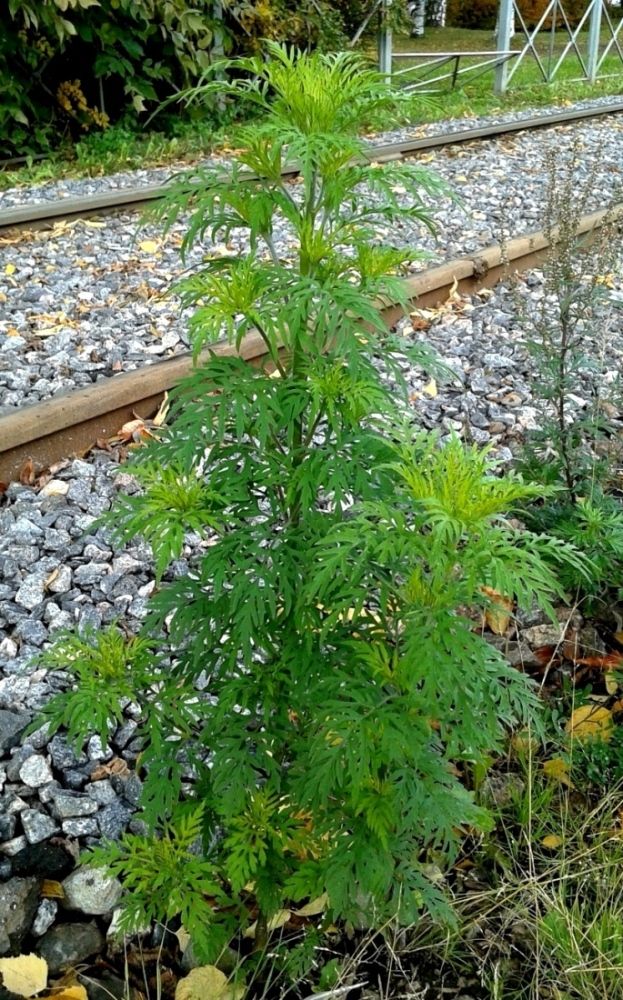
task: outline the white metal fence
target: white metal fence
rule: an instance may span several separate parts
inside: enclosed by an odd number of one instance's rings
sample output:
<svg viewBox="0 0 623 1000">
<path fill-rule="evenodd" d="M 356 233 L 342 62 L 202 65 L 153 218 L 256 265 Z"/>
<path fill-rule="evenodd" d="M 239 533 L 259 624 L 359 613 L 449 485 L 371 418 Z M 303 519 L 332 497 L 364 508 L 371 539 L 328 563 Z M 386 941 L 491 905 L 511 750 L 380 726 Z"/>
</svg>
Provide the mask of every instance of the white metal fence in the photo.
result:
<svg viewBox="0 0 623 1000">
<path fill-rule="evenodd" d="M 519 0 L 500 0 L 495 40 L 490 51 L 471 52 L 467 51 L 428 52 L 420 48 L 402 52 L 394 52 L 387 14 L 393 0 L 379 0 L 375 6 L 381 16 L 379 58 L 381 70 L 403 89 L 426 91 L 437 90 L 493 72 L 495 93 L 503 94 L 513 82 L 519 84 L 522 74 L 519 68 L 532 64 L 543 81 L 548 84 L 564 73 L 567 79 L 570 61 L 574 61 L 578 73 L 572 79 L 593 81 L 606 75 L 606 60 L 609 66 L 614 63 L 623 80 L 623 18 L 613 19 L 613 0 L 587 0 L 586 9 L 579 22 L 573 26 L 565 8 L 565 0 L 550 0 L 536 24 L 528 27 L 521 11 Z"/>
</svg>

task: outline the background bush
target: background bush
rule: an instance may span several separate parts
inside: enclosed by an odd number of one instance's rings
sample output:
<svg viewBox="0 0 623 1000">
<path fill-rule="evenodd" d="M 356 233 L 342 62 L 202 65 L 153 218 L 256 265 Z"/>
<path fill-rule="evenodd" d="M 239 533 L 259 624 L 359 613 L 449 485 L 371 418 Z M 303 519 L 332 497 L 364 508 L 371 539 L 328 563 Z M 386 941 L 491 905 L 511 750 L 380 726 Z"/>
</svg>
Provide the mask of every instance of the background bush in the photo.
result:
<svg viewBox="0 0 623 1000">
<path fill-rule="evenodd" d="M 471 29 L 494 29 L 496 23 L 498 4 L 497 0 L 449 0 L 447 8 L 447 22 L 449 26 Z"/>
<path fill-rule="evenodd" d="M 447 8 L 447 25 L 469 29 L 494 29 L 497 22 L 498 0 L 449 0 Z M 535 27 L 546 9 L 550 0 L 520 0 L 520 9 L 527 27 Z M 573 26 L 578 24 L 588 6 L 588 0 L 563 0 L 564 9 L 570 24 Z M 621 16 L 623 7 L 611 7 L 610 16 Z M 548 28 L 552 22 L 550 18 L 544 23 Z M 562 23 L 561 15 L 558 15 L 558 24 Z"/>
<path fill-rule="evenodd" d="M 355 31 L 364 4 L 335 0 L 263 0 L 225 0 L 222 21 L 214 19 L 214 0 L 104 0 L 10 0 L 0 5 L 0 156 L 31 154 L 44 150 L 64 136 L 74 139 L 120 119 L 138 125 L 162 100 L 195 82 L 211 61 L 214 42 L 222 43 L 227 52 L 254 51 L 262 38 L 274 38 L 304 46 L 341 46 L 345 31 Z M 214 103 L 215 122 L 219 115 Z"/>
</svg>

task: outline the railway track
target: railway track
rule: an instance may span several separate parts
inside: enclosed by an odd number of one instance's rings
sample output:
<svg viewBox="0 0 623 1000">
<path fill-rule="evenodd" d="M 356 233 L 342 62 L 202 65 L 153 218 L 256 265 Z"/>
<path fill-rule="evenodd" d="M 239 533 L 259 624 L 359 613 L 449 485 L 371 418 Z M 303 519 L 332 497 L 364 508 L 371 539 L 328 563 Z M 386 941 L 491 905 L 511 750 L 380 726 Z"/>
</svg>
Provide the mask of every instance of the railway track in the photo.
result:
<svg viewBox="0 0 623 1000">
<path fill-rule="evenodd" d="M 98 439 L 106 439 L 116 434 L 125 422 L 136 416 L 147 418 L 155 414 L 166 392 L 175 386 L 192 368 L 192 355 L 187 353 L 128 372 L 101 380 L 83 389 L 70 391 L 0 418 L 0 480 L 7 482 L 17 478 L 25 462 L 31 460 L 36 469 L 45 468 L 63 458 L 86 453 Z M 506 275 L 523 271 L 541 262 L 551 245 L 545 233 L 538 231 L 512 240 L 504 246 L 492 245 L 474 256 L 458 258 L 404 280 L 409 303 L 428 308 L 444 301 L 452 287 L 465 292 L 493 285 Z M 623 219 L 623 203 L 610 209 L 597 211 L 583 217 L 577 233 L 589 239 L 604 223 Z M 248 362 L 258 364 L 266 355 L 265 345 L 259 335 L 251 333 L 244 340 L 238 353 Z M 385 302 L 378 305 L 388 328 L 404 313 L 401 305 Z M 224 340 L 212 346 L 211 351 L 221 355 L 233 354 L 235 349 Z"/>
<path fill-rule="evenodd" d="M 165 394 L 193 367 L 190 352 L 96 382 L 85 388 L 60 393 L 49 399 L 0 417 L 0 481 L 7 482 L 17 477 L 28 458 L 36 468 L 44 468 L 67 456 L 85 453 L 97 440 L 111 437 L 134 415 L 148 418 L 156 412 Z M 544 233 L 539 231 L 512 240 L 502 248 L 495 244 L 471 256 L 458 258 L 405 279 L 409 301 L 425 307 L 439 304 L 456 283 L 462 293 L 497 283 L 506 274 L 520 272 L 541 262 L 550 245 Z M 61 221 L 141 208 L 163 196 L 162 185 L 104 193 L 81 199 L 65 199 L 0 212 L 0 235 L 14 231 L 47 228 Z M 435 135 L 374 147 L 374 161 L 387 162 L 448 145 L 460 144 L 527 130 L 567 124 L 597 116 L 623 113 L 622 102 L 483 126 L 446 135 Z M 259 363 L 266 354 L 261 337 L 252 334 L 245 338 L 239 353 L 250 363 Z M 589 234 L 614 214 L 611 210 L 590 213 L 582 221 L 581 232 Z M 388 327 L 397 321 L 403 310 L 395 304 L 383 303 L 378 305 Z M 224 341 L 210 348 L 218 354 L 230 354 L 234 349 Z M 284 171 L 285 176 L 297 174 L 295 163 Z M 623 218 L 623 204 L 614 209 L 615 216 Z"/>
<path fill-rule="evenodd" d="M 48 228 L 61 221 L 90 217 L 122 211 L 139 210 L 161 198 L 165 190 L 164 185 L 154 185 L 141 188 L 129 188 L 119 191 L 109 191 L 83 198 L 63 199 L 0 211 L 0 236 L 19 230 L 32 230 Z M 422 152 L 520 132 L 568 124 L 595 117 L 623 113 L 623 100 L 616 103 L 576 109 L 501 123 L 485 125 L 452 133 L 432 135 L 373 147 L 374 162 L 387 162 L 407 158 Z M 283 176 L 296 176 L 298 169 L 295 163 L 283 169 Z"/>
</svg>

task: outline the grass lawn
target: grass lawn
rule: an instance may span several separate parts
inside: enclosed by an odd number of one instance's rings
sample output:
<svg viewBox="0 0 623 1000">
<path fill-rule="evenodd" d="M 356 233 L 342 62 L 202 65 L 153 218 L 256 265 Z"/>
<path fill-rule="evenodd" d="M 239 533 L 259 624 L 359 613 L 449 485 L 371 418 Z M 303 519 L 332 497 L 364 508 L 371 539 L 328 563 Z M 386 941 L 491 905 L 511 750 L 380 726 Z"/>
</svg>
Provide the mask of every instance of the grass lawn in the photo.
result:
<svg viewBox="0 0 623 1000">
<path fill-rule="evenodd" d="M 429 121 L 453 117 L 481 116 L 499 111 L 546 105 L 553 105 L 623 93 L 623 62 L 613 46 L 600 71 L 605 76 L 592 85 L 581 78 L 583 70 L 577 55 L 570 51 L 552 83 L 545 83 L 533 55 L 526 55 L 512 79 L 507 93 L 501 98 L 493 94 L 493 68 L 479 75 L 461 74 L 456 89 L 450 90 L 450 80 L 438 82 L 431 89 L 439 88 L 428 108 L 423 109 L 423 120 Z M 492 31 L 451 28 L 427 28 L 424 38 L 414 39 L 404 36 L 393 37 L 394 52 L 413 52 L 417 53 L 491 51 L 496 48 Z M 555 63 L 569 40 L 567 32 L 558 32 L 552 37 L 547 31 L 534 44 L 546 70 Z M 409 81 L 422 75 L 422 60 L 395 59 L 393 69 L 403 69 L 410 65 L 414 66 L 414 74 L 405 74 L 405 80 Z M 584 59 L 587 48 L 587 32 L 581 32 L 577 43 Z M 511 44 L 512 49 L 522 49 L 526 38 L 520 31 Z M 605 27 L 602 31 L 601 51 L 612 37 Z M 429 78 L 450 71 L 451 65 L 428 72 Z M 482 59 L 461 59 L 461 67 L 473 66 Z M 623 27 L 618 36 L 619 44 L 623 49 Z"/>
</svg>

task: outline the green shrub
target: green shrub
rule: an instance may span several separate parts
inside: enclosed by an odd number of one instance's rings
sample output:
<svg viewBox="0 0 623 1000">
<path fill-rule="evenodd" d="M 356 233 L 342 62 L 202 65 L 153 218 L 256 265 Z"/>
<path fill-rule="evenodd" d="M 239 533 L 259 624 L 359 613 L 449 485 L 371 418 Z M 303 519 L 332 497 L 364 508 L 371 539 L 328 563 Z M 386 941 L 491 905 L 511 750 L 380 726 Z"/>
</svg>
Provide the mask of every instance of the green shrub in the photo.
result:
<svg viewBox="0 0 623 1000">
<path fill-rule="evenodd" d="M 350 28 L 347 5 L 340 0 L 243 0 L 223 4 L 223 19 L 215 20 L 213 0 L 197 0 L 191 5 L 182 0 L 10 0 L 0 6 L 0 155 L 33 154 L 56 144 L 60 135 L 76 138 L 103 129 L 122 118 L 139 128 L 145 116 L 165 99 L 196 82 L 211 63 L 213 47 L 237 51 L 259 50 L 262 38 L 277 38 L 305 45 L 341 46 L 345 27 Z M 220 117 L 221 106 L 214 103 L 206 113 L 215 121 Z"/>
<path fill-rule="evenodd" d="M 448 26 L 470 29 L 494 29 L 497 22 L 498 0 L 448 0 L 447 9 L 447 22 Z"/>
<path fill-rule="evenodd" d="M 499 5 L 498 0 L 448 0 L 447 9 L 447 23 L 451 26 L 472 29 L 495 29 Z M 535 28 L 549 4 L 550 0 L 519 0 L 519 8 L 527 28 Z M 563 6 L 569 22 L 573 26 L 577 25 L 587 9 L 587 0 L 563 0 Z M 551 17 L 544 21 L 544 28 L 551 27 Z M 558 26 L 562 27 L 564 23 L 558 14 Z"/>
<path fill-rule="evenodd" d="M 486 821 L 457 777 L 457 760 L 477 761 L 502 741 L 505 728 L 527 717 L 534 702 L 528 681 L 475 631 L 467 609 L 485 605 L 485 586 L 545 608 L 561 588 L 543 558 L 578 561 L 567 546 L 512 529 L 504 515 L 536 491 L 515 477 L 499 478 L 478 451 L 414 435 L 399 363 L 409 346 L 388 334 L 373 302 L 379 297 L 401 300 L 400 268 L 414 253 L 378 245 L 377 233 L 408 217 L 428 222 L 428 205 L 444 191 L 419 165 L 370 164 L 358 135 L 364 123 L 393 116 L 396 102 L 380 78 L 353 55 L 301 55 L 271 45 L 270 58 L 236 61 L 239 78 L 228 90 L 255 103 L 264 116 L 245 129 L 233 173 L 216 166 L 174 186 L 160 213 L 169 222 L 190 207 L 193 213 L 186 244 L 205 236 L 224 241 L 232 229 L 246 229 L 250 249 L 236 258 L 210 258 L 177 286 L 184 305 L 196 308 L 190 327 L 196 354 L 224 334 L 237 347 L 251 329 L 262 336 L 268 359 L 257 369 L 234 357 L 211 355 L 172 395 L 172 423 L 163 440 L 147 447 L 132 464 L 144 492 L 123 498 L 113 514 L 120 539 L 142 534 L 153 546 L 159 585 L 145 629 L 146 639 L 162 643 L 158 655 L 143 644 L 128 649 L 123 694 L 144 704 L 145 817 L 157 837 L 128 837 L 96 855 L 130 885 L 127 919 L 182 917 L 198 954 L 207 959 L 259 910 L 257 944 L 264 942 L 270 917 L 286 903 L 327 894 L 329 915 L 378 926 L 392 916 L 412 922 L 423 907 L 439 908 L 442 901 L 426 873 L 427 850 L 444 849 L 450 857 L 460 824 Z M 49 718 L 85 735 L 93 722 L 87 703 L 101 684 L 110 703 L 112 680 L 102 667 L 106 632 L 87 642 L 82 665 L 74 641 L 62 640 L 47 661 L 73 667 L 78 688 L 52 703 Z M 186 576 L 165 583 L 168 565 L 181 554 L 187 530 L 205 542 Z M 271 239 L 277 221 L 290 227 L 293 260 L 282 260 Z M 301 163 L 300 184 L 284 184 L 280 171 L 287 156 Z"/>
</svg>

